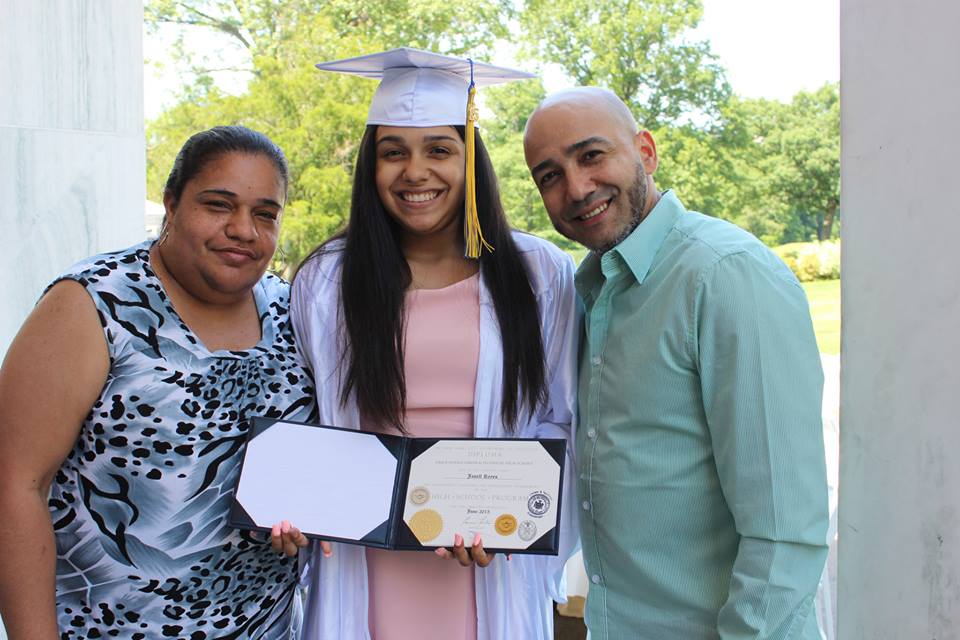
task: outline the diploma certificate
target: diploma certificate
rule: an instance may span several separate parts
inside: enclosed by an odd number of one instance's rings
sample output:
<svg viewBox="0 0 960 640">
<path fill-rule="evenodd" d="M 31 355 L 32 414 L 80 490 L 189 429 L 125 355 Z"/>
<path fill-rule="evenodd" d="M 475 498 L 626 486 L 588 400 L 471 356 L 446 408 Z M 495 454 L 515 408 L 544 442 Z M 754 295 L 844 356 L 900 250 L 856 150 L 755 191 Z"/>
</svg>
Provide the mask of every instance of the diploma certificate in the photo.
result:
<svg viewBox="0 0 960 640">
<path fill-rule="evenodd" d="M 438 546 L 452 546 L 455 533 L 462 534 L 468 546 L 476 533 L 481 534 L 485 548 L 525 549 L 556 526 L 558 511 L 560 465 L 537 440 L 512 440 L 438 440 L 411 461 L 403 517 L 404 522 L 420 543 Z"/>
<path fill-rule="evenodd" d="M 468 545 L 479 532 L 486 550 L 556 555 L 566 444 L 565 440 L 411 438 L 284 421 L 255 418 L 247 444 L 229 523 L 239 528 L 265 530 L 281 520 L 289 520 L 308 536 L 390 549 L 429 549 L 452 546 L 455 534 L 461 534 Z"/>
</svg>

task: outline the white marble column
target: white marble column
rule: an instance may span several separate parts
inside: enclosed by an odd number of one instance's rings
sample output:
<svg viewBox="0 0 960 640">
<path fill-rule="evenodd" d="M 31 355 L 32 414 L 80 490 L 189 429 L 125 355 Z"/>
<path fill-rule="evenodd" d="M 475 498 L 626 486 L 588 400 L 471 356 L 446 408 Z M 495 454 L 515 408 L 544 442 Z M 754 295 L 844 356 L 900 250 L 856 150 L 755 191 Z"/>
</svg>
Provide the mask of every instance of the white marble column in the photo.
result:
<svg viewBox="0 0 960 640">
<path fill-rule="evenodd" d="M 0 0 L 0 273 L 0 358 L 41 292 L 51 278 L 80 258 L 110 249 L 121 248 L 144 238 L 145 156 L 143 113 L 142 3 L 132 0 Z"/>
<path fill-rule="evenodd" d="M 960 261 L 960 199 L 957 194 L 960 166 L 960 4 L 955 0 L 841 0 L 841 45 L 843 272 L 843 333 L 842 337 L 838 624 L 840 640 L 957 640 L 960 636 Z"/>
</svg>

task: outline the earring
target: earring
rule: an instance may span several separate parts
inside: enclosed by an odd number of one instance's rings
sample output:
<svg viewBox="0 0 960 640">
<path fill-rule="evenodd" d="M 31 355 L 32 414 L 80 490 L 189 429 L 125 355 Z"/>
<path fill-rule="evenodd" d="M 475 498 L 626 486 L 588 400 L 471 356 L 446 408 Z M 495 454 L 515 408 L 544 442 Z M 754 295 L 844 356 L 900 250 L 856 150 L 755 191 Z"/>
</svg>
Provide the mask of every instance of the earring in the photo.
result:
<svg viewBox="0 0 960 640">
<path fill-rule="evenodd" d="M 159 238 L 156 243 L 157 248 L 158 247 L 162 246 L 167 239 L 169 235 L 170 229 L 166 217 L 164 217 L 161 226 L 160 231 Z"/>
</svg>

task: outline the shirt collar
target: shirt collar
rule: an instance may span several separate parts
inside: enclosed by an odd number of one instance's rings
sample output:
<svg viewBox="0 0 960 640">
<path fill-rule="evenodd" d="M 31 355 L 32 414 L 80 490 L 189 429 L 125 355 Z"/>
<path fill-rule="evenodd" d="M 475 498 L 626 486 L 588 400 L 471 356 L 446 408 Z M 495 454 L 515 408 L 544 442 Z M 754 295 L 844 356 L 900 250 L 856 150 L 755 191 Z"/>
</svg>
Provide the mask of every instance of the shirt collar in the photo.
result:
<svg viewBox="0 0 960 640">
<path fill-rule="evenodd" d="M 609 276 L 620 270 L 618 265 L 623 264 L 631 271 L 638 283 L 643 282 L 653 263 L 654 258 L 666 237 L 680 216 L 686 211 L 672 190 L 662 193 L 659 201 L 644 220 L 629 236 L 607 252 L 602 258 L 592 251 L 585 257 L 577 271 L 575 282 L 578 292 L 586 300 L 603 276 Z"/>
</svg>

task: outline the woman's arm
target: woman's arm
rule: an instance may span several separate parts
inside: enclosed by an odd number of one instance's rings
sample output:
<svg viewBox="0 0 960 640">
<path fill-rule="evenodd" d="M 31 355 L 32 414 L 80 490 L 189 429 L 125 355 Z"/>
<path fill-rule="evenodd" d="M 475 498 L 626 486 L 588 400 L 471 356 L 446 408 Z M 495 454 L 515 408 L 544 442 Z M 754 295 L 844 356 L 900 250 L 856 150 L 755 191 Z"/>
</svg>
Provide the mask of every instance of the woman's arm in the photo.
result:
<svg viewBox="0 0 960 640">
<path fill-rule="evenodd" d="M 37 305 L 10 346 L 0 370 L 0 522 L 5 523 L 0 529 L 0 612 L 10 640 L 33 638 L 56 639 L 58 635 L 55 607 L 55 541 L 47 501 L 52 479 L 77 439 L 80 426 L 102 390 L 109 368 L 109 355 L 95 307 L 83 286 L 67 279 L 53 286 Z"/>
</svg>

